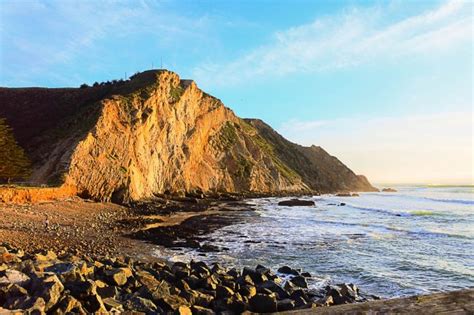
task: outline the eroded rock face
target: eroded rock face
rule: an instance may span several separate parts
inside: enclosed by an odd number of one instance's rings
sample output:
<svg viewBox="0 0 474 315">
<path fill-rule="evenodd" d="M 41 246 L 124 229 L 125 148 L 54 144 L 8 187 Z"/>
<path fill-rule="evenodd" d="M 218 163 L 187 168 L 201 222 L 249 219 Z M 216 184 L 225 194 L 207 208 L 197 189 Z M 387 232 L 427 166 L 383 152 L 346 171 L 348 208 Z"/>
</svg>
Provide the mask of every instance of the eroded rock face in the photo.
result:
<svg viewBox="0 0 474 315">
<path fill-rule="evenodd" d="M 33 178 L 37 183 L 56 181 L 77 189 L 78 193 L 102 201 L 122 201 L 143 199 L 165 192 L 217 192 L 260 192 L 264 193 L 350 190 L 373 190 L 368 181 L 359 178 L 341 163 L 320 149 L 302 147 L 291 144 L 268 127 L 251 120 L 245 121 L 239 118 L 219 100 L 201 91 L 193 81 L 181 80 L 176 73 L 156 70 L 136 74 L 130 81 L 107 87 L 90 88 L 79 92 L 73 89 L 55 90 L 55 98 L 47 98 L 48 102 L 55 99 L 59 100 L 55 107 L 63 109 L 64 115 L 54 116 L 57 122 L 44 125 L 40 137 L 20 132 L 22 145 L 33 159 L 35 167 Z M 5 95 L 17 98 L 33 91 L 13 92 L 8 89 L 0 89 L 0 98 L 8 103 L 14 101 Z M 28 123 L 24 121 L 12 120 L 14 131 Z M 31 112 L 35 99 L 26 101 Z M 69 105 L 80 100 L 84 105 Z M 47 106 L 46 101 L 40 107 L 44 110 Z M 31 114 L 24 119 L 33 119 Z M 42 89 L 41 95 L 48 93 Z"/>
<path fill-rule="evenodd" d="M 304 190 L 309 188 L 297 176 L 293 178 L 279 172 L 276 163 L 251 139 L 257 131 L 237 117 L 217 99 L 204 93 L 192 82 L 182 82 L 176 74 L 165 71 L 156 73 L 156 80 L 143 88 L 125 96 L 114 96 L 102 102 L 102 111 L 95 126 L 75 148 L 67 174 L 66 183 L 75 186 L 85 194 L 98 199 L 112 200 L 131 199 L 135 200 L 148 197 L 166 190 L 173 191 L 211 190 L 232 192 L 243 191 L 260 191 L 267 192 L 285 190 Z"/>
</svg>

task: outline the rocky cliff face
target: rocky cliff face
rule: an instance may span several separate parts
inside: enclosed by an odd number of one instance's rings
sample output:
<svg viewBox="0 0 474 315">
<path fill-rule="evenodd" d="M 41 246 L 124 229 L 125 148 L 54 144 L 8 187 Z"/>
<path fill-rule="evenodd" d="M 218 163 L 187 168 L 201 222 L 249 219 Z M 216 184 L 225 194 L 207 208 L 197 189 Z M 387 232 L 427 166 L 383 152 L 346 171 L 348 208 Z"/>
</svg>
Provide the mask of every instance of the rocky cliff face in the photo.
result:
<svg viewBox="0 0 474 315">
<path fill-rule="evenodd" d="M 18 139 L 34 162 L 34 173 L 31 179 L 37 183 L 56 182 L 75 187 L 82 194 L 101 200 L 137 200 L 165 192 L 193 191 L 260 192 L 266 193 L 314 191 L 329 192 L 343 190 L 374 190 L 366 179 L 357 176 L 339 161 L 318 147 L 303 147 L 287 141 L 261 121 L 240 119 L 219 100 L 201 91 L 194 82 L 180 79 L 177 74 L 167 71 L 147 71 L 134 76 L 130 81 L 99 87 L 80 89 L 0 89 L 0 115 L 6 117 Z"/>
</svg>

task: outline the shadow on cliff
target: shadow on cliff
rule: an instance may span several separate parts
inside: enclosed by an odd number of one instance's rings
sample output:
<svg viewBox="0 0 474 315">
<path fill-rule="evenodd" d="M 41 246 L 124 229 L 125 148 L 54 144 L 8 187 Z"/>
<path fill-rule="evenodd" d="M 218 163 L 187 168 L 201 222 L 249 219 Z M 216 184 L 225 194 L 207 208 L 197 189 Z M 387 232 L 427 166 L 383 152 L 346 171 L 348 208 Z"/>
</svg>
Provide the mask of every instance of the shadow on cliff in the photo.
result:
<svg viewBox="0 0 474 315">
<path fill-rule="evenodd" d="M 33 173 L 27 184 L 39 185 L 60 186 L 64 181 L 64 176 L 69 166 L 74 149 L 93 129 L 99 119 L 102 108 L 101 101 L 115 95 L 126 95 L 146 85 L 153 84 L 159 71 L 153 70 L 135 74 L 128 80 L 115 80 L 111 82 L 96 83 L 92 86 L 83 85 L 79 88 L 42 88 L 38 87 L 18 88 L 10 88 L 0 87 L 0 117 L 5 118 L 8 124 L 13 130 L 15 138 L 26 153 L 32 162 Z"/>
</svg>

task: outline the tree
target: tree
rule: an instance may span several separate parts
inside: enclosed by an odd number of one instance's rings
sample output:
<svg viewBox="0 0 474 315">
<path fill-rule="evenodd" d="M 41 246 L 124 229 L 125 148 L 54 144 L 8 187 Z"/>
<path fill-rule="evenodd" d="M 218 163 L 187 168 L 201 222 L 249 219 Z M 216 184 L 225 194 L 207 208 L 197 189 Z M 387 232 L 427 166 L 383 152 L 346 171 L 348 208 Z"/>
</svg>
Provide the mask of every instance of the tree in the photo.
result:
<svg viewBox="0 0 474 315">
<path fill-rule="evenodd" d="M 5 119 L 0 118 L 0 178 L 7 179 L 8 183 L 12 179 L 21 179 L 29 177 L 31 173 L 31 164 L 23 149 L 18 144 L 15 139 L 11 128 L 7 124 Z"/>
</svg>

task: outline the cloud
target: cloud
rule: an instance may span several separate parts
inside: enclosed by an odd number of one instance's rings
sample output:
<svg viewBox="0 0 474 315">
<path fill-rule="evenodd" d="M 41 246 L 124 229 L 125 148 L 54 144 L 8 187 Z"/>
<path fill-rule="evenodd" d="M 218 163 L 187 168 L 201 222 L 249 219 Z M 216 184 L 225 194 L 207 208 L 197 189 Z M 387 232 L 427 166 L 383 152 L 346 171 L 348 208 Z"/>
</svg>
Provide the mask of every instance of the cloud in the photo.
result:
<svg viewBox="0 0 474 315">
<path fill-rule="evenodd" d="M 457 44 L 468 43 L 472 40 L 472 4 L 467 1 L 449 1 L 430 11 L 389 23 L 390 17 L 390 7 L 356 8 L 344 11 L 336 15 L 319 18 L 308 24 L 277 32 L 271 42 L 246 53 L 235 60 L 223 63 L 207 63 L 197 66 L 194 70 L 194 77 L 206 84 L 228 84 L 244 82 L 254 78 L 281 76 L 296 73 L 306 73 L 319 72 L 355 66 L 365 63 L 371 63 L 377 60 L 394 60 L 408 56 L 440 54 L 444 51 L 455 49 Z"/>
<path fill-rule="evenodd" d="M 473 111 L 469 112 L 458 112 L 411 116 L 370 118 L 364 117 L 317 121 L 306 121 L 292 120 L 285 123 L 279 128 L 279 132 L 292 141 L 306 145 L 318 144 L 345 162 L 358 173 L 366 174 L 373 182 L 392 183 L 474 183 L 473 164 L 474 157 L 473 146 Z"/>
<path fill-rule="evenodd" d="M 179 42 L 183 43 L 202 42 L 206 39 L 205 33 L 211 22 L 204 16 L 192 17 L 179 14 L 166 7 L 166 3 L 154 1 L 114 1 L 110 0 L 96 1 L 75 1 L 71 0 L 46 2 L 30 0 L 28 1 L 8 1 L 2 3 L 0 30 L 0 63 L 2 74 L 2 84 L 7 78 L 17 84 L 26 83 L 37 74 L 49 73 L 54 68 L 56 72 L 65 72 L 63 68 L 76 64 L 85 59 L 94 57 L 94 66 L 100 67 L 100 59 L 105 65 L 104 53 L 119 54 L 123 52 L 114 49 L 131 45 L 137 40 L 147 40 L 149 44 L 146 48 L 174 46 Z M 58 84 L 67 83 L 70 78 L 56 77 Z"/>
</svg>

